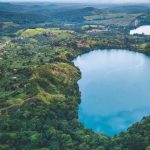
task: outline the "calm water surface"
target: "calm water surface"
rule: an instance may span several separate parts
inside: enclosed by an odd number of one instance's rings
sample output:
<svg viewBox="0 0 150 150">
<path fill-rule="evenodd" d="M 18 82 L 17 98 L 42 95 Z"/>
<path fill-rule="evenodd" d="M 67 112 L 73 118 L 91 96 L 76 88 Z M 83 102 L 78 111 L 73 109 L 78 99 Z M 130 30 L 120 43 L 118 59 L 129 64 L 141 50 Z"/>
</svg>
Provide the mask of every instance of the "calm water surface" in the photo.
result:
<svg viewBox="0 0 150 150">
<path fill-rule="evenodd" d="M 146 26 L 141 26 L 135 29 L 130 31 L 130 33 L 131 35 L 136 34 L 141 34 L 150 35 L 150 25 L 144 25 Z"/>
<path fill-rule="evenodd" d="M 144 116 L 150 114 L 150 58 L 142 54 L 129 51 L 125 50 L 98 50 L 83 55 L 78 57 L 74 61 L 75 65 L 80 68 L 82 74 L 82 78 L 78 82 L 81 93 L 81 103 L 79 107 L 79 119 L 87 128 L 91 128 L 95 131 L 104 133 L 111 136 L 116 134 L 127 129 L 130 125 L 140 120 Z"/>
</svg>

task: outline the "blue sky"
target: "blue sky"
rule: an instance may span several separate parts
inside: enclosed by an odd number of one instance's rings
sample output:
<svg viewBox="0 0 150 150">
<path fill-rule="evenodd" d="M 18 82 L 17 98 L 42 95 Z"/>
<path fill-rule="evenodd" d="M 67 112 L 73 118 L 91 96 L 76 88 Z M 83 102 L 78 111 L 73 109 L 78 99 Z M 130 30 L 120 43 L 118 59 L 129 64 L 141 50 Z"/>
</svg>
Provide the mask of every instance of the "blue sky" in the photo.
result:
<svg viewBox="0 0 150 150">
<path fill-rule="evenodd" d="M 56 2 L 75 2 L 79 3 L 77 2 L 84 3 L 88 2 L 93 3 L 150 3 L 150 0 L 0 0 L 0 2 L 9 2 L 7 1 L 11 2 L 18 1 L 26 2 L 26 1 L 30 2 L 41 1 Z"/>
</svg>

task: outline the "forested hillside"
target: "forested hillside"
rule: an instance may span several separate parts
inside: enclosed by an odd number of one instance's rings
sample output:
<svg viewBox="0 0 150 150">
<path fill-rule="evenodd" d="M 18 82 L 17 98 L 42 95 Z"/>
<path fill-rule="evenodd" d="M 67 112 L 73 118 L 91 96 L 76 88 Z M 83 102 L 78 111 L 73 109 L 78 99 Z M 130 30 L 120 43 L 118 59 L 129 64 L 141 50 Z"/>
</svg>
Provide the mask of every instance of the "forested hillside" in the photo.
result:
<svg viewBox="0 0 150 150">
<path fill-rule="evenodd" d="M 103 134 L 94 132 L 90 129 L 86 129 L 78 120 L 78 107 L 81 101 L 79 88 L 77 82 L 81 77 L 80 71 L 71 61 L 79 55 L 93 50 L 97 48 L 102 49 L 109 49 L 113 48 L 120 49 L 126 49 L 139 52 L 150 55 L 150 36 L 140 35 L 130 35 L 129 30 L 133 21 L 137 19 L 141 19 L 141 24 L 148 24 L 149 12 L 143 13 L 143 9 L 147 10 L 148 8 L 144 6 L 139 8 L 135 6 L 135 11 L 128 9 L 123 12 L 118 8 L 101 9 L 90 7 L 79 8 L 79 6 L 74 8 L 63 5 L 45 4 L 30 4 L 16 4 L 0 3 L 0 92 L 0 149 L 3 150 L 88 150 L 150 150 L 150 116 L 145 117 L 140 122 L 133 125 L 125 132 L 113 137 L 109 137 Z M 119 18 L 121 22 L 116 22 Z"/>
</svg>

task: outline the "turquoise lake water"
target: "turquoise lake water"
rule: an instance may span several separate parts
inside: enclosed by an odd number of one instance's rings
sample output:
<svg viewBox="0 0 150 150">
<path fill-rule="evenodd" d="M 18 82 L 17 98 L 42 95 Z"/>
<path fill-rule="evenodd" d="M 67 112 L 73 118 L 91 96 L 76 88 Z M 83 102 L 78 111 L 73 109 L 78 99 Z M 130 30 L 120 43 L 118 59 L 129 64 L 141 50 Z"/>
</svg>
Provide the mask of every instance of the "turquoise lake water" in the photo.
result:
<svg viewBox="0 0 150 150">
<path fill-rule="evenodd" d="M 150 57 L 143 54 L 138 53 L 125 50 L 114 50 L 98 50 L 87 53 L 78 57 L 74 60 L 75 65 L 80 68 L 82 74 L 82 78 L 78 82 L 81 93 L 81 103 L 79 106 L 79 120 L 84 124 L 86 128 L 90 128 L 97 132 L 105 133 L 106 134 L 112 136 L 122 131 L 126 131 L 127 128 L 134 123 L 141 120 L 143 116 L 150 115 Z"/>
</svg>

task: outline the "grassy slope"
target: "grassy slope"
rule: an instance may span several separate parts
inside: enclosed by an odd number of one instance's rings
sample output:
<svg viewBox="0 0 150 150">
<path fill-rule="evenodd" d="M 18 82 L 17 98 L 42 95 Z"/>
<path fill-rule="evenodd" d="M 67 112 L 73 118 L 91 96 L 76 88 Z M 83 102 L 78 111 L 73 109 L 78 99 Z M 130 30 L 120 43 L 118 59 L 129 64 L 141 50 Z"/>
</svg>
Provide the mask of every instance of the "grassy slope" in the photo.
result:
<svg viewBox="0 0 150 150">
<path fill-rule="evenodd" d="M 69 57 L 68 53 L 64 52 L 59 54 L 58 59 L 61 58 L 62 60 L 57 61 L 57 60 L 47 64 L 32 69 L 32 75 L 29 76 L 30 82 L 25 92 L 30 97 L 23 99 L 19 103 L 15 100 L 13 104 L 8 107 L 5 107 L 5 109 L 1 109 L 1 127 L 0 125 L 1 132 L 0 136 L 1 140 L 1 149 L 26 149 L 47 148 L 56 150 L 62 147 L 66 150 L 82 148 L 87 149 L 95 149 L 101 145 L 104 145 L 105 141 L 107 142 L 107 137 L 100 135 L 95 135 L 92 131 L 84 129 L 82 125 L 78 123 L 77 118 L 77 107 L 80 100 L 78 87 L 77 85 L 77 81 L 80 77 L 80 73 L 78 69 L 71 64 L 66 62 Z M 63 31 L 59 31 L 59 38 L 62 39 L 64 38 Z M 11 97 L 9 97 L 8 101 L 12 101 Z M 33 32 L 34 37 L 36 32 Z M 15 95 L 18 97 L 21 95 Z M 91 140 L 95 139 L 96 141 Z M 26 31 L 22 34 L 26 33 Z"/>
</svg>

